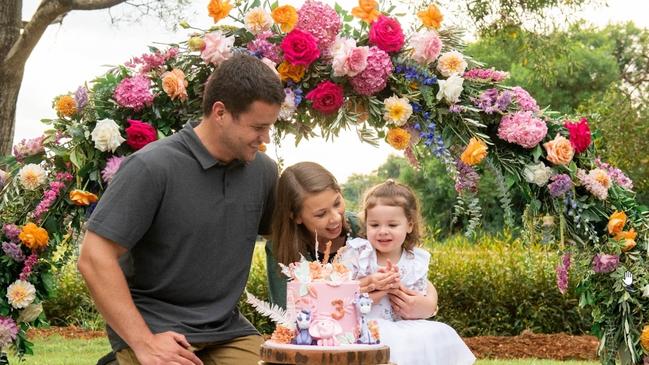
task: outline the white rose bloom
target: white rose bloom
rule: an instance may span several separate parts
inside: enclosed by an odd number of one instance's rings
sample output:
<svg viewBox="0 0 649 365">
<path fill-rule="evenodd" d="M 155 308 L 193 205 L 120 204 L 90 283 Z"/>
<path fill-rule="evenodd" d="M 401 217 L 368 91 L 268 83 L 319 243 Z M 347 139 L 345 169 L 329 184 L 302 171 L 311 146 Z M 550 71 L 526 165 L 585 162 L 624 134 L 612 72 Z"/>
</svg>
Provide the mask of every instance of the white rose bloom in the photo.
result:
<svg viewBox="0 0 649 365">
<path fill-rule="evenodd" d="M 95 148 L 103 152 L 109 151 L 114 152 L 125 140 L 120 133 L 119 127 L 113 120 L 106 119 L 98 121 L 94 129 L 91 134 L 92 139 L 95 144 Z"/>
<path fill-rule="evenodd" d="M 456 74 L 454 74 L 446 80 L 438 80 L 439 90 L 436 96 L 438 100 L 446 99 L 445 100 L 450 103 L 457 103 L 463 90 L 463 83 L 464 79 Z"/>
<path fill-rule="evenodd" d="M 533 183 L 539 186 L 545 186 L 548 182 L 549 178 L 553 175 L 553 170 L 549 167 L 545 166 L 543 162 L 539 162 L 538 164 L 529 164 L 524 168 L 523 173 L 525 180 L 530 183 Z"/>
<path fill-rule="evenodd" d="M 36 320 L 43 311 L 42 303 L 38 303 L 36 304 L 32 303 L 22 310 L 18 318 L 18 322 L 25 322 L 27 323 Z"/>
<path fill-rule="evenodd" d="M 30 190 L 35 190 L 46 182 L 46 173 L 44 169 L 40 166 L 36 164 L 28 164 L 23 167 L 19 172 L 19 180 L 25 189 Z"/>
<path fill-rule="evenodd" d="M 36 291 L 34 286 L 30 283 L 26 281 L 21 280 L 17 280 L 8 287 L 6 296 L 8 299 L 8 303 L 13 307 L 17 309 L 25 308 L 32 303 L 35 298 Z"/>
</svg>

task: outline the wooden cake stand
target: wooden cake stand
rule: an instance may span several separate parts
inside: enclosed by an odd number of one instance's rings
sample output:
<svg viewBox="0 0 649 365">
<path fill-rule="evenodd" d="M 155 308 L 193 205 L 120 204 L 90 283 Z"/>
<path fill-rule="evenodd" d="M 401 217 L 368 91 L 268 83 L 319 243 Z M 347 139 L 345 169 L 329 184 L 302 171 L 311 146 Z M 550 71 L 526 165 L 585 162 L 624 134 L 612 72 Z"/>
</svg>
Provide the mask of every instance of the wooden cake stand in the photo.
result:
<svg viewBox="0 0 649 365">
<path fill-rule="evenodd" d="M 352 345 L 330 346 L 305 346 L 278 344 L 271 341 L 268 341 L 261 346 L 260 354 L 261 358 L 259 365 L 290 364 L 301 365 L 307 365 L 317 364 L 328 365 L 332 364 L 341 365 L 372 365 L 389 364 L 389 347 L 385 345 Z"/>
</svg>

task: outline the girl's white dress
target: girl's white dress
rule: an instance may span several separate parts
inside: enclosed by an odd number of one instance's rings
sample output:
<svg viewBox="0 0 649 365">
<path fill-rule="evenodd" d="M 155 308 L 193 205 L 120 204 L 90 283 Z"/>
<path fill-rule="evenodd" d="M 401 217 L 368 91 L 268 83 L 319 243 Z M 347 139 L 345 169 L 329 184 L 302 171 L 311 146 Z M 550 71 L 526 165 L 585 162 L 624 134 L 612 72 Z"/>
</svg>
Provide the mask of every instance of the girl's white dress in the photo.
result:
<svg viewBox="0 0 649 365">
<path fill-rule="evenodd" d="M 424 320 L 403 320 L 393 312 L 387 295 L 378 303 L 374 303 L 368 318 L 377 320 L 379 326 L 380 342 L 390 347 L 390 361 L 399 365 L 462 365 L 473 364 L 476 359 L 470 350 L 452 327 L 440 322 Z M 428 282 L 427 275 L 430 257 L 430 253 L 420 248 L 415 248 L 412 253 L 404 250 L 397 265 L 400 272 L 401 283 L 410 289 L 426 294 Z M 347 246 L 341 257 L 341 262 L 347 266 L 354 274 L 356 280 L 376 272 L 379 268 L 376 252 L 367 239 L 355 238 L 347 242 Z"/>
</svg>

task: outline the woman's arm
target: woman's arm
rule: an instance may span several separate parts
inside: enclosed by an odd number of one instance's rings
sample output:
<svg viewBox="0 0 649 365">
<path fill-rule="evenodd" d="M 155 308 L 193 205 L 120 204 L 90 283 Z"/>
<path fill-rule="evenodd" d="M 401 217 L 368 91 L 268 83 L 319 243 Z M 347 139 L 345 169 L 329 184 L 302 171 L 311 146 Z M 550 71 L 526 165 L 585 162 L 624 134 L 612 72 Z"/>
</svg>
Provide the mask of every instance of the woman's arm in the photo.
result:
<svg viewBox="0 0 649 365">
<path fill-rule="evenodd" d="M 405 319 L 423 319 L 431 317 L 436 314 L 438 306 L 438 297 L 436 289 L 430 281 L 428 281 L 427 294 L 425 295 L 420 294 L 401 285 L 399 289 L 391 290 L 389 296 L 393 309 L 395 312 Z"/>
</svg>

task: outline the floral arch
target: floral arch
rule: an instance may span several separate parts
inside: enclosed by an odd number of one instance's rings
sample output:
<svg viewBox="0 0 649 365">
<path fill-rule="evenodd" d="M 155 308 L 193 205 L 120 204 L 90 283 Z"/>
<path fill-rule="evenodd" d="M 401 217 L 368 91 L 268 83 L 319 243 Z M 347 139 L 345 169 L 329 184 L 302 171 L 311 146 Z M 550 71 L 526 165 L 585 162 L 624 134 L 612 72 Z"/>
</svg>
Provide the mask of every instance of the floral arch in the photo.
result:
<svg viewBox="0 0 649 365">
<path fill-rule="evenodd" d="M 649 354 L 649 330 L 646 307 L 649 303 L 649 275 L 646 264 L 649 253 L 649 212 L 636 203 L 631 181 L 619 170 L 598 159 L 586 118 L 574 123 L 549 110 L 540 108 L 532 96 L 521 88 L 500 85 L 508 74 L 484 67 L 462 53 L 459 29 L 442 26 L 444 16 L 436 5 L 421 6 L 412 29 L 405 31 L 390 9 L 383 9 L 373 0 L 361 0 L 354 9 L 333 8 L 317 1 L 306 1 L 298 10 L 291 5 L 265 4 L 252 0 L 235 8 L 226 0 L 212 0 L 207 10 L 216 23 L 230 15 L 240 26 L 217 26 L 203 32 L 181 23 L 189 31 L 188 40 L 164 50 L 156 49 L 115 68 L 72 93 L 55 97 L 56 119 L 42 121 L 52 127 L 42 136 L 16 144 L 13 155 L 4 159 L 7 172 L 0 172 L 0 242 L 0 350 L 13 345 L 21 353 L 30 351 L 24 330 L 43 321 L 41 303 L 52 293 L 51 267 L 59 264 L 123 159 L 148 143 L 178 131 L 187 120 L 200 119 L 203 84 L 215 66 L 236 52 L 251 52 L 277 71 L 285 85 L 286 97 L 273 137 L 278 141 L 291 132 L 298 140 L 316 135 L 335 136 L 343 129 L 355 129 L 363 140 L 372 143 L 383 137 L 396 149 L 403 150 L 411 163 L 431 158 L 441 158 L 456 183 L 459 209 L 470 215 L 470 231 L 480 224 L 477 184 L 481 173 L 488 169 L 496 175 L 502 206 L 511 223 L 509 189 L 521 189 L 529 199 L 528 214 L 543 218 L 543 228 L 565 253 L 557 268 L 557 288 L 565 293 L 568 273 L 578 276 L 581 305 L 592 308 L 595 332 L 601 340 L 601 362 L 610 363 L 619 356 L 624 363 L 638 363 Z"/>
</svg>

